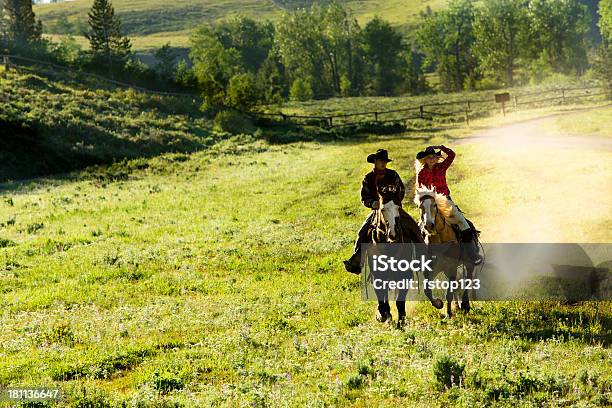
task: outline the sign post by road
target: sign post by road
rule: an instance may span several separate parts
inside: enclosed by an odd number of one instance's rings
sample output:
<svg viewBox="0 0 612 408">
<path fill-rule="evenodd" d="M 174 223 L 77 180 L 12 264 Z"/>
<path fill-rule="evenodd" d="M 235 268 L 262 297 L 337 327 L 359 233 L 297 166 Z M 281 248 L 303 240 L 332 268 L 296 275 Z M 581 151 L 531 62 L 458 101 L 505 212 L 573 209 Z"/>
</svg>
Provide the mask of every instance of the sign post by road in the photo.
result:
<svg viewBox="0 0 612 408">
<path fill-rule="evenodd" d="M 505 117 L 505 103 L 510 101 L 510 93 L 506 92 L 504 93 L 495 94 L 495 102 L 501 104 L 502 112 Z"/>
</svg>

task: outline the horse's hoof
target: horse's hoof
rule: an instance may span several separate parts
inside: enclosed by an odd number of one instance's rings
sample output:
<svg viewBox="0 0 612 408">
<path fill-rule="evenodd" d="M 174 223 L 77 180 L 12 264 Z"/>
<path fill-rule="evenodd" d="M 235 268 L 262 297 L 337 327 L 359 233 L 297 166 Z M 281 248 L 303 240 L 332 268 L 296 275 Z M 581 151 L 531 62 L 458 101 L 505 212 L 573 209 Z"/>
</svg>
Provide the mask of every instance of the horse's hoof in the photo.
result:
<svg viewBox="0 0 612 408">
<path fill-rule="evenodd" d="M 436 298 L 431 301 L 431 303 L 434 307 L 438 309 L 442 309 L 443 307 L 443 302 L 439 299 Z"/>
<path fill-rule="evenodd" d="M 469 304 L 465 304 L 462 302 L 459 308 L 461 311 L 465 313 L 469 313 L 471 309 L 470 305 Z"/>
<path fill-rule="evenodd" d="M 400 316 L 398 319 L 397 325 L 397 329 L 403 329 L 406 325 L 406 321 L 405 316 Z"/>
<path fill-rule="evenodd" d="M 392 318 L 391 314 L 387 313 L 380 314 L 382 313 L 378 312 L 377 311 L 376 320 L 380 323 L 384 323 L 391 319 Z"/>
</svg>

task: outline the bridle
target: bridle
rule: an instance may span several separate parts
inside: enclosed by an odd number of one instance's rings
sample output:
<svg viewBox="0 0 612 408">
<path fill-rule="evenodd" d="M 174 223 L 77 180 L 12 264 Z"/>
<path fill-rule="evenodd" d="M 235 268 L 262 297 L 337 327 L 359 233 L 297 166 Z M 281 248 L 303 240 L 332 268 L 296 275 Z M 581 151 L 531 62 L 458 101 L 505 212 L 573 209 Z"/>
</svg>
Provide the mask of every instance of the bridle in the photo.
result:
<svg viewBox="0 0 612 408">
<path fill-rule="evenodd" d="M 381 236 L 378 234 L 382 232 L 382 236 L 384 236 L 388 242 L 395 242 L 396 240 L 400 239 L 400 234 L 396 232 L 396 238 L 392 241 L 390 234 L 390 226 L 389 222 L 385 217 L 383 211 L 384 205 L 389 202 L 394 200 L 390 199 L 386 201 L 382 195 L 379 195 L 381 206 L 376 210 L 377 212 L 376 233 L 377 236 Z M 400 224 L 396 224 L 395 227 L 397 229 Z M 383 225 L 384 229 L 380 227 Z"/>
<path fill-rule="evenodd" d="M 442 216 L 439 213 L 435 199 L 432 195 L 427 194 L 419 197 L 420 202 L 421 218 L 422 229 L 424 233 L 431 236 L 436 234 L 440 232 L 440 230 L 436 228 L 437 223 L 439 216 L 442 220 L 443 225 L 447 223 L 446 219 Z M 428 199 L 432 200 L 432 205 L 435 210 L 435 214 L 433 222 L 434 228 L 432 232 L 429 232 L 425 226 L 423 221 L 424 209 L 423 202 Z"/>
</svg>

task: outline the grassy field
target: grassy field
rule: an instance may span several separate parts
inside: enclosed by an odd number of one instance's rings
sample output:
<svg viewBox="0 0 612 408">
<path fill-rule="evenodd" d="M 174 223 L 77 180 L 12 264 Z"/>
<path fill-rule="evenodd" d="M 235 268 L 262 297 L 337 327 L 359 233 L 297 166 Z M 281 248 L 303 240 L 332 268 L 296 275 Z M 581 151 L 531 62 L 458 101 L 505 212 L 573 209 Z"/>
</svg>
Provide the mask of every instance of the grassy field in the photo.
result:
<svg viewBox="0 0 612 408">
<path fill-rule="evenodd" d="M 210 23 L 239 14 L 261 20 L 267 19 L 274 20 L 279 18 L 284 10 L 297 6 L 309 5 L 312 1 L 235 0 L 207 1 L 179 0 L 170 3 L 157 0 L 116 0 L 112 2 L 122 20 L 125 31 L 132 39 L 135 51 L 146 51 L 169 42 L 176 47 L 186 47 L 189 43 L 189 36 L 199 24 Z M 383 17 L 406 32 L 410 32 L 418 22 L 419 14 L 429 6 L 434 10 L 445 6 L 445 0 L 393 0 L 382 3 L 372 0 L 349 0 L 340 2 L 346 6 L 363 26 L 376 15 Z M 79 34 L 82 27 L 86 26 L 87 13 L 93 0 L 76 0 L 55 4 L 38 5 L 33 9 L 46 27 L 45 32 L 57 34 L 66 34 L 58 26 L 59 19 L 66 18 L 72 26 L 72 34 Z"/>
<path fill-rule="evenodd" d="M 500 118 L 491 118 L 467 128 L 379 137 L 372 136 L 332 142 L 296 142 L 276 145 L 254 136 L 217 137 L 193 154 L 170 153 L 86 172 L 1 185 L 0 200 L 0 385 L 54 385 L 63 388 L 66 406 L 326 406 L 609 406 L 612 402 L 611 303 L 584 303 L 574 306 L 545 303 L 494 302 L 476 304 L 471 315 L 445 320 L 428 303 L 410 303 L 408 327 L 401 331 L 374 321 L 374 304 L 360 301 L 359 279 L 343 271 L 340 261 L 349 255 L 354 235 L 368 211 L 358 203 L 361 177 L 369 168 L 364 156 L 382 146 L 389 149 L 395 167 L 409 187 L 414 182 L 413 155 L 425 145 L 446 143 L 459 154 L 449 174 L 453 197 L 482 231 L 485 242 L 610 242 L 612 151 L 599 151 L 597 160 L 585 160 L 594 146 L 548 147 L 545 155 L 531 146 L 492 138 L 486 142 L 475 136 Z M 95 122 L 120 140 L 129 136 L 120 129 L 163 129 L 180 120 L 156 106 L 138 122 L 134 114 L 148 103 L 116 100 L 121 94 L 84 94 L 79 103 L 107 112 L 105 121 Z M 41 101 L 59 95 L 85 92 L 27 75 L 0 81 L 5 95 L 33 87 Z M 44 119 L 41 102 L 31 109 L 10 98 L 12 117 Z M 597 202 L 585 204 L 578 188 L 599 193 Z M 170 134 L 201 140 L 188 126 Z M 133 146 L 148 146 L 155 134 L 142 135 Z M 76 109 L 56 123 L 70 123 L 81 115 Z M 608 109 L 589 114 L 604 123 Z M 58 101 L 54 108 L 71 109 L 66 101 Z M 416 217 L 416 209 L 405 200 L 406 209 Z M 604 126 L 600 137 L 612 135 Z M 446 386 L 452 375 L 456 386 Z M 28 87 L 14 86 L 24 80 Z"/>
<path fill-rule="evenodd" d="M 608 108 L 604 110 L 593 112 L 586 112 L 566 117 L 561 116 L 553 122 L 545 124 L 540 129 L 546 134 L 552 134 L 572 136 L 580 135 L 581 136 L 611 137 L 612 135 L 609 124 L 609 118 L 612 117 L 612 108 Z"/>
</svg>

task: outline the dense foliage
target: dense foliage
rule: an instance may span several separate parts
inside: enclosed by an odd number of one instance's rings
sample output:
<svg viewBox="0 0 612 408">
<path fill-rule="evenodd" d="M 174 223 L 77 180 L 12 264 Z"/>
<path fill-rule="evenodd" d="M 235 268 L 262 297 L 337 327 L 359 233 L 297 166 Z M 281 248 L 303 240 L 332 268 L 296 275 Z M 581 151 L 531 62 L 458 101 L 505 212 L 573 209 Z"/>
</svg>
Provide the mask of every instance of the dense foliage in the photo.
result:
<svg viewBox="0 0 612 408">
<path fill-rule="evenodd" d="M 576 0 L 490 0 L 478 5 L 472 0 L 452 0 L 447 10 L 424 15 L 424 23 L 418 34 L 419 44 L 425 54 L 428 65 L 436 70 L 444 90 L 458 90 L 477 87 L 480 82 L 494 82 L 500 85 L 513 86 L 517 80 L 523 83 L 535 78 L 541 79 L 544 75 L 552 73 L 583 74 L 588 65 L 587 51 L 589 46 L 588 37 L 590 18 L 587 7 Z"/>
</svg>

